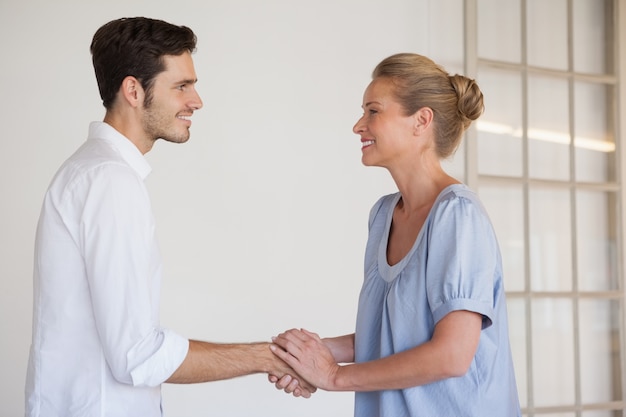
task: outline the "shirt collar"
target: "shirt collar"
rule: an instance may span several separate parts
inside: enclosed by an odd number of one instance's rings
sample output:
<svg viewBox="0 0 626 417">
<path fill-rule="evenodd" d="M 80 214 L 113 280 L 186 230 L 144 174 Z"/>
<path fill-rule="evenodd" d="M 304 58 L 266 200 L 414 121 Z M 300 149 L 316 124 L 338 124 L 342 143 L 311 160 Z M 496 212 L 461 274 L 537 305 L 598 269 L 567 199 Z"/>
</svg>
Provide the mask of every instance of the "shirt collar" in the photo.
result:
<svg viewBox="0 0 626 417">
<path fill-rule="evenodd" d="M 148 176 L 151 171 L 151 167 L 145 157 L 131 141 L 108 124 L 104 122 L 92 122 L 89 127 L 89 132 L 88 139 L 98 139 L 108 141 L 120 154 L 125 161 L 144 179 Z"/>
</svg>

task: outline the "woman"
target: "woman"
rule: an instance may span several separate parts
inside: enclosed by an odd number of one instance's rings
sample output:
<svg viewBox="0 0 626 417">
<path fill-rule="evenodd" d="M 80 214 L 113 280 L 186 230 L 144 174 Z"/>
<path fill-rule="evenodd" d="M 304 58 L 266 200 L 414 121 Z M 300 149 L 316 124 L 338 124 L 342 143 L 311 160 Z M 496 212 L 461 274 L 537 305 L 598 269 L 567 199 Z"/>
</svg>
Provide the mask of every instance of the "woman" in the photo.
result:
<svg viewBox="0 0 626 417">
<path fill-rule="evenodd" d="M 366 89 L 363 101 L 364 114 L 354 127 L 362 142 L 362 162 L 367 166 L 379 166 L 388 169 L 400 192 L 382 197 L 371 209 L 365 260 L 365 277 L 359 301 L 355 334 L 325 339 L 305 330 L 290 330 L 274 338 L 273 352 L 313 385 L 328 391 L 355 391 L 355 416 L 429 416 L 520 416 L 520 412 L 509 342 L 500 253 L 494 232 L 486 212 L 474 192 L 443 171 L 440 162 L 455 152 L 466 129 L 483 111 L 483 96 L 477 84 L 466 76 L 450 75 L 428 58 L 415 54 L 396 54 L 382 61 L 373 71 L 373 80 Z M 276 383 L 279 388 L 297 385 L 297 381 L 284 378 Z"/>
</svg>

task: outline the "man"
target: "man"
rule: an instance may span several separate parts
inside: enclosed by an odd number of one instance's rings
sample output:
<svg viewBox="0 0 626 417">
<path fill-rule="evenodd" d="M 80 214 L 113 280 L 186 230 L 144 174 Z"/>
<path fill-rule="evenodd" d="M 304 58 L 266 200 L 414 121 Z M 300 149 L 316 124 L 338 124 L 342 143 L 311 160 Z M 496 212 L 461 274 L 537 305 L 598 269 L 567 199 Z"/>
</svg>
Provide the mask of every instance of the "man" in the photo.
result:
<svg viewBox="0 0 626 417">
<path fill-rule="evenodd" d="M 158 313 L 162 265 L 155 237 L 155 227 L 148 195 L 143 181 L 151 170 L 144 156 L 159 138 L 176 143 L 188 141 L 192 114 L 203 106 L 195 87 L 197 80 L 191 54 L 195 49 L 196 37 L 189 28 L 140 17 L 118 19 L 105 24 L 94 35 L 91 47 L 95 72 L 106 113 L 103 121 L 90 124 L 88 139 L 60 168 L 46 193 L 38 225 L 35 245 L 33 333 L 26 387 L 26 415 L 30 417 L 117 416 L 148 417 L 162 415 L 160 386 L 163 382 L 188 383 L 211 381 L 262 372 L 278 377 L 294 372 L 272 354 L 267 343 L 241 344 L 218 344 L 189 340 L 159 325 Z M 295 382 L 287 392 L 308 397 L 314 388 L 297 387 Z"/>
</svg>

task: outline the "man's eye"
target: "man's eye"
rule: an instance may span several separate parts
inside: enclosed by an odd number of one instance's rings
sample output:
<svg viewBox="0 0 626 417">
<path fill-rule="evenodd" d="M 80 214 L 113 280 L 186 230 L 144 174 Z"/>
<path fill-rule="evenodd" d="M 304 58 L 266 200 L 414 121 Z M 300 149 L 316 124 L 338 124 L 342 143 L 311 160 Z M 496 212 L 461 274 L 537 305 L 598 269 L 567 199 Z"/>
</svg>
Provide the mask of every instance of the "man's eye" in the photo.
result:
<svg viewBox="0 0 626 417">
<path fill-rule="evenodd" d="M 180 85 L 176 88 L 179 90 L 183 91 L 185 89 L 186 85 L 187 84 L 184 84 Z"/>
</svg>

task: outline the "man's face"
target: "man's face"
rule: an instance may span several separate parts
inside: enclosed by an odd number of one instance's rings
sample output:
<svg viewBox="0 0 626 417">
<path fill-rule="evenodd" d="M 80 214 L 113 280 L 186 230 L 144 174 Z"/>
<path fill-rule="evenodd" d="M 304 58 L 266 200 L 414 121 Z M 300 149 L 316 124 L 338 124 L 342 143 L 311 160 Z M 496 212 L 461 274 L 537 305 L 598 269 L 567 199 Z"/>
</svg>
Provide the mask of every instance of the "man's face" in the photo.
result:
<svg viewBox="0 0 626 417">
<path fill-rule="evenodd" d="M 179 56 L 169 55 L 164 56 L 165 71 L 161 72 L 155 77 L 152 92 L 152 100 L 148 103 L 144 102 L 144 112 L 142 120 L 143 128 L 151 140 L 163 139 L 170 142 L 183 143 L 187 141 L 190 135 L 191 117 L 194 111 L 202 108 L 202 102 L 195 88 L 195 84 L 197 80 L 191 54 L 187 52 Z"/>
</svg>

